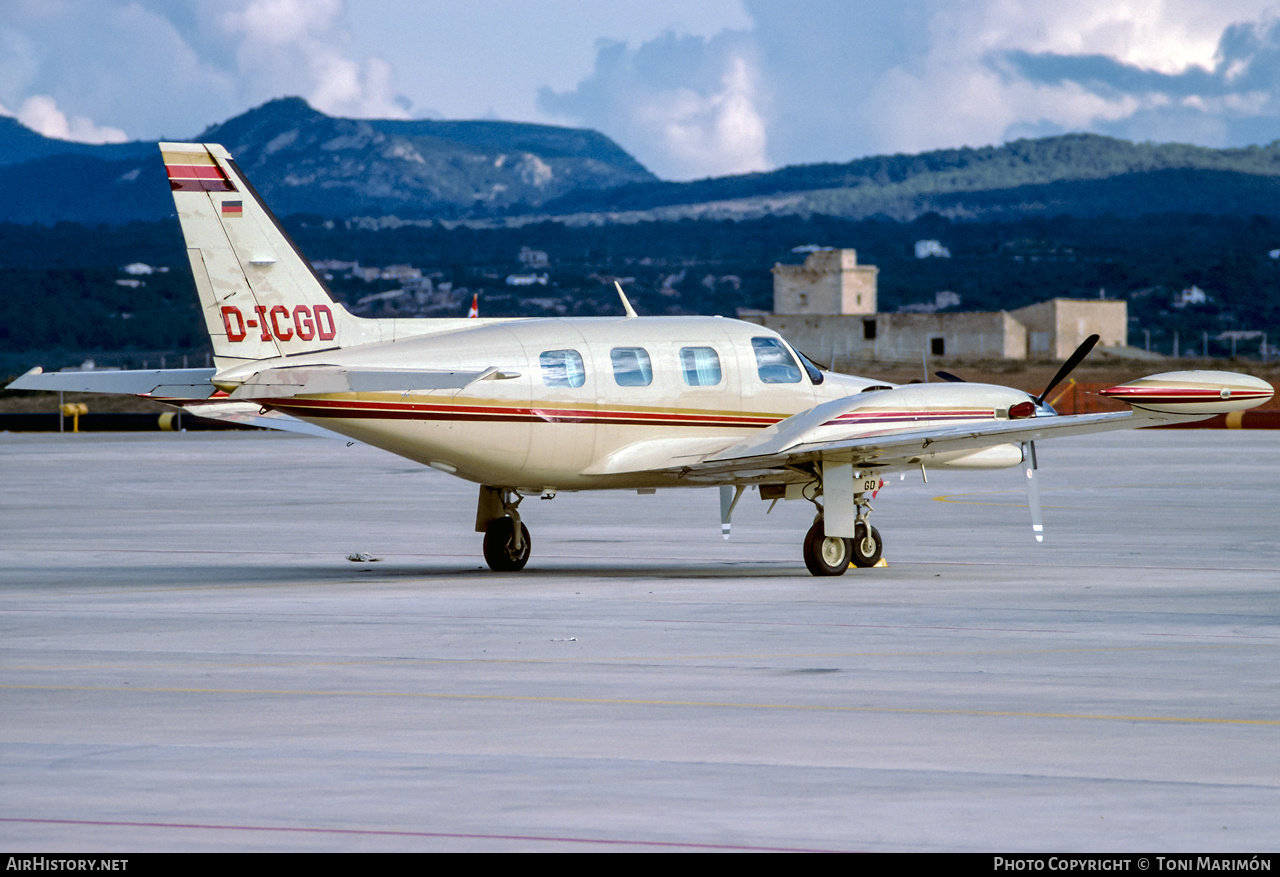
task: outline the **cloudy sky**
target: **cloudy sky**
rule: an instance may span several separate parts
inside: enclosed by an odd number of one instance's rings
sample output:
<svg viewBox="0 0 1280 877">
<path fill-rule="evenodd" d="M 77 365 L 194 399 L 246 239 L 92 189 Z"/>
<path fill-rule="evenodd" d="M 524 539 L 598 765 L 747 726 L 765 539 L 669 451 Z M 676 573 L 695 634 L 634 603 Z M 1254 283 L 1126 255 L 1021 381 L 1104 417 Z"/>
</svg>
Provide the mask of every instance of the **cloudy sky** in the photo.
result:
<svg viewBox="0 0 1280 877">
<path fill-rule="evenodd" d="M 1280 140 L 1280 3 L 1253 0 L 1072 0 L 1055 4 L 1017 0 L 650 0 L 629 5 L 599 0 L 0 0 L 0 111 L 49 136 L 96 142 L 193 136 L 206 127 L 277 96 L 299 94 L 327 113 L 355 117 L 488 118 L 586 126 L 602 130 L 663 178 L 686 179 L 876 154 L 1001 143 L 1019 137 L 1088 130 L 1132 139 L 1236 146 Z"/>
</svg>

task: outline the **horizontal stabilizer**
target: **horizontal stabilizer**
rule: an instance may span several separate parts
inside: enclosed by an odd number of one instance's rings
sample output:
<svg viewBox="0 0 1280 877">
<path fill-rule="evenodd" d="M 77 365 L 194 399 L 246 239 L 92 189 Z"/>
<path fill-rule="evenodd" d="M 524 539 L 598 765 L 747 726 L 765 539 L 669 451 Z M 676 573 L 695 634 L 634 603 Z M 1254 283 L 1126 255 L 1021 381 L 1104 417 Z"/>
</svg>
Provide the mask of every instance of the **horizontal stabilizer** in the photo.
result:
<svg viewBox="0 0 1280 877">
<path fill-rule="evenodd" d="M 161 399 L 207 399 L 217 391 L 211 381 L 216 369 L 210 368 L 178 369 L 65 371 L 46 373 L 38 367 L 27 372 L 9 385 L 7 389 L 137 395 Z"/>
<path fill-rule="evenodd" d="M 253 375 L 231 394 L 232 399 L 274 399 L 305 395 L 319 395 L 370 392 L 405 392 L 448 389 L 462 389 L 480 380 L 514 378 L 519 374 L 500 371 L 493 367 L 478 371 L 419 370 L 347 368 L 336 366 L 299 366 L 284 368 L 266 369 Z"/>
</svg>

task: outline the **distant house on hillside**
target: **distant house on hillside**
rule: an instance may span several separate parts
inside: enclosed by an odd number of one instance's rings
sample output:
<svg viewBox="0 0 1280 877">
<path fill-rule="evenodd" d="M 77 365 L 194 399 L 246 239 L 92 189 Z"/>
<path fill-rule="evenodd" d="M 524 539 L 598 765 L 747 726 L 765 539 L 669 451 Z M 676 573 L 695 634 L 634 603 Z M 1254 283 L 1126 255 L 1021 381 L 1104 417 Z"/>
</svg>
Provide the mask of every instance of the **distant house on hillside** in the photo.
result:
<svg viewBox="0 0 1280 877">
<path fill-rule="evenodd" d="M 530 270 L 534 270 L 547 267 L 549 263 L 549 259 L 548 254 L 544 251 L 531 249 L 529 246 L 522 246 L 518 255 L 518 261 Z"/>
<path fill-rule="evenodd" d="M 1181 309 L 1191 305 L 1205 304 L 1209 298 L 1206 293 L 1197 286 L 1194 285 L 1190 287 L 1182 290 L 1175 295 L 1171 303 L 1173 307 Z"/>
<path fill-rule="evenodd" d="M 509 275 L 504 279 L 507 286 L 531 286 L 536 284 L 546 286 L 549 278 L 547 274 L 538 275 L 532 273 L 528 274 L 513 274 Z"/>
<path fill-rule="evenodd" d="M 940 241 L 934 240 L 920 240 L 915 242 L 915 258 L 922 259 L 934 257 L 939 258 L 950 258 L 951 255 L 949 249 L 941 245 Z"/>
</svg>

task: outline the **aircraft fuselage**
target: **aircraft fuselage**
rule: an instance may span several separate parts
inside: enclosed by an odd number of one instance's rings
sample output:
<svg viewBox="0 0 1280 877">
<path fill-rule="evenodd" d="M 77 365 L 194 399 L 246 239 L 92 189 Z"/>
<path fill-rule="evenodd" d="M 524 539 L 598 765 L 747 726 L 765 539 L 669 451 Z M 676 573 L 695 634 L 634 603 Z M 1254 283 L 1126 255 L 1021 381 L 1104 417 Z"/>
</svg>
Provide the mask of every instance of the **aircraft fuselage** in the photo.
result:
<svg viewBox="0 0 1280 877">
<path fill-rule="evenodd" d="M 342 367 L 481 371 L 496 368 L 500 374 L 459 389 L 314 394 L 253 400 L 355 439 L 478 483 L 509 486 L 522 492 L 691 485 L 678 476 L 649 472 L 656 464 L 722 449 L 820 403 L 858 396 L 869 387 L 889 388 L 881 382 L 808 369 L 776 332 L 746 322 L 709 317 L 524 319 L 490 324 L 413 339 L 342 349 Z M 902 405 L 880 406 L 864 418 L 869 432 L 996 417 L 998 410 L 1028 398 L 1020 391 L 974 384 L 952 387 L 938 384 L 865 393 L 865 408 L 894 395 L 925 393 L 907 418 L 893 418 Z M 244 376 L 259 369 L 333 364 L 326 352 L 261 361 L 219 374 L 220 379 Z M 1020 454 L 989 456 L 983 467 L 1017 465 Z M 845 414 L 832 425 L 847 432 L 854 414 Z"/>
</svg>

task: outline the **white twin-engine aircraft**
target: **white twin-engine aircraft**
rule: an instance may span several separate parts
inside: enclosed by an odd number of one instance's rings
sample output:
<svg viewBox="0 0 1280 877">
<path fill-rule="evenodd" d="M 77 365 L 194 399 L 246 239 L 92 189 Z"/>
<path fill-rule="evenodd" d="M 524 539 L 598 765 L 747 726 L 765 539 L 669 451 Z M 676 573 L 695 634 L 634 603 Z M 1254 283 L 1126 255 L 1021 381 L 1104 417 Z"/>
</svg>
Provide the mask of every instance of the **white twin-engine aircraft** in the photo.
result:
<svg viewBox="0 0 1280 877">
<path fill-rule="evenodd" d="M 480 484 L 476 522 L 491 569 L 520 571 L 530 557 L 531 539 L 518 511 L 522 498 L 566 491 L 720 486 L 723 529 L 746 486 L 755 485 L 763 499 L 808 500 L 818 512 L 804 540 L 803 559 L 813 575 L 841 575 L 852 565 L 873 567 L 882 557 L 881 535 L 869 523 L 870 497 L 887 471 L 933 468 L 988 469 L 1026 465 L 1034 531 L 1042 539 L 1033 442 L 1045 438 L 1192 420 L 1260 405 L 1274 390 L 1257 378 L 1224 372 L 1184 371 L 1155 375 L 1104 392 L 1132 406 L 1128 412 L 1059 416 L 1044 401 L 1049 392 L 1090 351 L 1098 336 L 1086 341 L 1038 398 L 1012 388 L 958 381 L 897 386 L 821 370 L 768 328 L 725 318 L 636 316 L 619 287 L 626 316 L 588 319 L 361 319 L 338 305 L 222 145 L 161 143 L 162 150 L 217 368 L 127 372 L 26 374 L 10 387 L 131 393 L 171 401 L 199 414 L 262 417 L 274 426 L 329 430 Z"/>
</svg>

